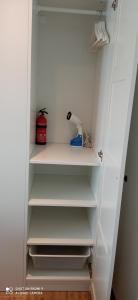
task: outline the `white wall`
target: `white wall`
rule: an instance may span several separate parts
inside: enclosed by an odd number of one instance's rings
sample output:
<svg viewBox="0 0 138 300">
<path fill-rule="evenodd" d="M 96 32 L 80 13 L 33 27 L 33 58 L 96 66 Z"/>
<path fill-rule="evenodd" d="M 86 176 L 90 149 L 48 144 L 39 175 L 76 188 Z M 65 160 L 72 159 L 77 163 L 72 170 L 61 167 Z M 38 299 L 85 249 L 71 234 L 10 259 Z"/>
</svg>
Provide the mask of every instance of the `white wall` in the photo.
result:
<svg viewBox="0 0 138 300">
<path fill-rule="evenodd" d="M 66 113 L 71 110 L 71 111 L 79 116 L 88 130 L 91 131 L 91 124 L 94 124 L 93 118 L 94 114 L 93 108 L 94 106 L 95 69 L 96 59 L 96 55 L 90 53 L 89 48 L 91 33 L 93 28 L 94 18 L 89 16 L 82 16 L 63 14 L 47 13 L 46 15 L 40 18 L 39 34 L 38 81 L 38 92 L 37 96 L 38 100 L 38 109 L 40 108 L 47 107 L 49 113 L 48 118 L 48 141 L 51 142 L 68 143 L 74 132 L 74 126 L 66 120 Z"/>
<path fill-rule="evenodd" d="M 28 107 L 30 94 L 29 89 L 28 65 L 29 33 L 29 9 L 31 6 L 31 1 L 25 0 L 1 0 L 0 3 L 0 107 L 1 111 L 0 124 L 0 134 L 1 138 L 0 153 L 0 290 L 5 290 L 6 287 L 16 287 L 23 286 L 24 282 L 24 242 L 25 220 L 25 202 L 26 198 L 27 166 L 28 151 L 27 146 L 27 141 L 29 136 L 28 131 Z"/>
<path fill-rule="evenodd" d="M 134 103 L 132 118 L 128 150 L 126 168 L 126 173 L 128 176 L 128 182 L 124 183 L 123 198 L 122 206 L 120 223 L 118 241 L 116 260 L 113 285 L 117 300 L 138 300 L 138 75 L 137 77 L 136 88 L 135 92 Z"/>
</svg>

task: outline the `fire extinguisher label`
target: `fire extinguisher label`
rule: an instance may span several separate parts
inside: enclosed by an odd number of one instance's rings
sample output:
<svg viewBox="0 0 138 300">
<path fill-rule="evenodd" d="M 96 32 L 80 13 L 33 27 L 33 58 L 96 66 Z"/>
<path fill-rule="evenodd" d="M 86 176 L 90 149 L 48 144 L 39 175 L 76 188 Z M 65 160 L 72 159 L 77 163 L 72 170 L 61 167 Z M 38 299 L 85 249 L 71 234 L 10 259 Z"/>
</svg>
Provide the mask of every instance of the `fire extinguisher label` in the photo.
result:
<svg viewBox="0 0 138 300">
<path fill-rule="evenodd" d="M 44 128 L 40 127 L 42 128 L 37 128 L 37 133 L 36 137 L 37 139 L 37 143 L 41 143 L 39 144 L 43 143 L 42 144 L 46 143 L 46 128 Z"/>
</svg>

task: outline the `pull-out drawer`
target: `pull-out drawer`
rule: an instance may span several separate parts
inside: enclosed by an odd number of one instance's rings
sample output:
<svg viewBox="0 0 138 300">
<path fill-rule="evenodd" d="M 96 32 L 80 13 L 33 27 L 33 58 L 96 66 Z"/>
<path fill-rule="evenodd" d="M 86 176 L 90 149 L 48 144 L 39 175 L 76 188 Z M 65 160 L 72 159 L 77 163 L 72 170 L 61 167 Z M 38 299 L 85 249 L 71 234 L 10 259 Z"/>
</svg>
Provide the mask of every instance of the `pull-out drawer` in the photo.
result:
<svg viewBox="0 0 138 300">
<path fill-rule="evenodd" d="M 37 269 L 43 270 L 50 269 L 71 269 L 73 270 L 78 269 L 83 269 L 86 265 L 91 255 L 91 252 L 89 247 L 72 246 L 30 246 L 29 251 L 29 256 L 31 257 L 33 264 L 34 268 Z"/>
</svg>

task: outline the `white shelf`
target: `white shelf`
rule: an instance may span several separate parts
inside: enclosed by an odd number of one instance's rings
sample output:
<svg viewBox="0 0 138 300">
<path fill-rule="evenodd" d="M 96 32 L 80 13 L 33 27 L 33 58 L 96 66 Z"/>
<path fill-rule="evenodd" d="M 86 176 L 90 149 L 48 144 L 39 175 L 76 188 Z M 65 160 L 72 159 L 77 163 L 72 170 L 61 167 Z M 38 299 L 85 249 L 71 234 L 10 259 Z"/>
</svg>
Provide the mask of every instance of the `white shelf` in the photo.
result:
<svg viewBox="0 0 138 300">
<path fill-rule="evenodd" d="M 87 266 L 85 269 L 79 270 L 37 270 L 33 268 L 33 264 L 30 262 L 29 261 L 28 268 L 26 279 L 29 280 L 35 280 L 58 281 L 72 281 L 77 280 L 81 281 L 90 280 L 90 277 L 89 272 Z"/>
<path fill-rule="evenodd" d="M 105 9 L 105 1 L 97 0 L 76 0 L 78 1 L 70 0 L 39 0 L 38 3 L 38 5 L 45 7 L 50 7 L 48 6 L 55 8 L 61 8 L 63 7 L 67 9 L 75 9 L 80 10 L 78 9 L 85 10 L 96 10 L 100 11 Z"/>
<path fill-rule="evenodd" d="M 45 208 L 41 207 L 33 207 L 32 212 L 30 226 L 29 235 L 27 243 L 29 245 L 82 245 L 91 246 L 95 244 L 95 241 L 92 239 L 92 235 L 87 216 L 85 209 L 81 208 L 67 208 L 59 207 L 61 208 L 49 207 Z"/>
<path fill-rule="evenodd" d="M 99 166 L 100 164 L 100 160 L 92 149 L 82 148 L 74 148 L 67 144 L 49 144 L 45 146 L 38 146 L 36 145 L 31 158 L 30 161 L 31 164 L 46 164 L 65 165 L 70 165 L 91 166 Z"/>
<path fill-rule="evenodd" d="M 101 14 L 101 12 L 99 11 L 94 10 L 90 10 L 74 9 L 67 8 L 61 7 L 63 8 L 59 7 L 61 8 L 57 7 L 43 6 L 38 6 L 38 11 L 39 13 L 44 12 L 48 12 L 61 13 L 72 14 L 87 15 L 100 16 Z"/>
<path fill-rule="evenodd" d="M 96 207 L 97 203 L 92 195 L 90 184 L 87 176 L 82 176 L 60 175 L 39 175 L 41 174 L 35 176 L 29 202 L 29 206 L 53 206 L 76 207 Z"/>
</svg>

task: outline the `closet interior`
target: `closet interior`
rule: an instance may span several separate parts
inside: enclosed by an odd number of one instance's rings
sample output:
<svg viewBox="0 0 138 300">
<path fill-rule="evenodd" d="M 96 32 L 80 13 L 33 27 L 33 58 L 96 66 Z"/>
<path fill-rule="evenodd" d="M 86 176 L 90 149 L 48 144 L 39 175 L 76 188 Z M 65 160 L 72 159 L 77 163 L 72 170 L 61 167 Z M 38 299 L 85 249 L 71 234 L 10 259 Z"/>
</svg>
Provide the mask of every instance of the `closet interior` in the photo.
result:
<svg viewBox="0 0 138 300">
<path fill-rule="evenodd" d="M 95 52 L 91 47 L 92 39 L 95 39 L 95 23 L 106 20 L 106 1 L 78 0 L 79 1 L 67 0 L 40 0 L 33 2 L 31 64 L 32 68 L 31 73 L 30 135 L 29 189 L 27 237 L 26 284 L 31 285 L 38 283 L 49 284 L 49 289 L 57 290 L 61 288 L 60 282 L 64 282 L 64 289 L 88 290 L 92 274 L 100 200 L 101 186 L 100 180 L 102 157 L 103 133 L 106 120 L 107 102 L 104 95 L 99 95 L 99 83 L 106 74 L 102 74 L 103 56 L 106 56 L 110 44 L 97 47 Z M 72 147 L 69 142 L 76 132 L 75 126 L 69 122 L 66 117 L 69 111 L 78 116 L 91 138 L 92 147 Z M 35 145 L 35 130 L 36 112 L 45 107 L 48 111 L 47 146 Z M 104 84 L 105 91 L 108 85 L 105 79 Z M 107 65 L 107 72 L 110 77 L 110 69 Z M 110 23 L 108 29 L 110 32 Z"/>
</svg>

